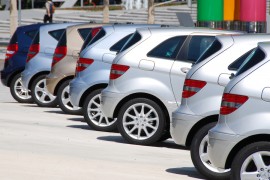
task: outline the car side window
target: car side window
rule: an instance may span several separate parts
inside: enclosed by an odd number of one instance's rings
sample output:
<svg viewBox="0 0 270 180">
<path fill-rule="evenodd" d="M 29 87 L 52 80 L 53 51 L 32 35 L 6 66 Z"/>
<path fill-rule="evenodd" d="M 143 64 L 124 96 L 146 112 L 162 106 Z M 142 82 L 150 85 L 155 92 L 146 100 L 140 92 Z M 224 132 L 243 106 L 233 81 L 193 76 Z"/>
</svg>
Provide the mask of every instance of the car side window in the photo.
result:
<svg viewBox="0 0 270 180">
<path fill-rule="evenodd" d="M 38 31 L 35 36 L 31 44 L 39 44 L 40 42 L 40 32 Z"/>
<path fill-rule="evenodd" d="M 129 48 L 140 41 L 142 37 L 138 32 L 135 32 L 127 41 L 121 49 L 120 52 L 122 52 Z"/>
<path fill-rule="evenodd" d="M 34 38 L 37 32 L 37 30 L 31 30 L 33 31 L 29 31 L 25 32 L 26 35 L 32 39 Z"/>
<path fill-rule="evenodd" d="M 230 70 L 237 71 L 242 64 L 245 60 L 255 48 L 254 48 L 250 50 L 241 56 L 228 66 L 229 71 Z"/>
<path fill-rule="evenodd" d="M 133 34 L 134 33 L 132 33 L 128 35 L 123 38 L 114 44 L 110 49 L 110 51 L 112 51 L 119 52 L 124 45 L 127 41 Z"/>
<path fill-rule="evenodd" d="M 210 56 L 217 52 L 222 48 L 222 44 L 216 39 L 201 55 L 195 63 L 196 64 L 197 64 L 203 61 L 209 57 Z"/>
<path fill-rule="evenodd" d="M 265 58 L 265 53 L 260 48 L 256 48 L 256 49 L 252 51 L 242 64 L 238 70 L 235 76 L 237 76 L 241 74 L 247 70 L 254 66 L 260 62 Z"/>
<path fill-rule="evenodd" d="M 148 57 L 164 58 L 167 59 L 175 59 L 179 49 L 181 47 L 187 36 L 175 36 L 177 37 L 173 37 L 164 41 L 158 45 L 147 54 Z"/>
<path fill-rule="evenodd" d="M 93 38 L 87 45 L 87 47 L 93 44 L 105 36 L 106 34 L 105 30 L 102 28 L 97 34 L 94 38 L 93 36 Z"/>
<path fill-rule="evenodd" d="M 204 36 L 192 35 L 188 42 L 187 40 L 181 49 L 177 58 L 177 60 L 181 61 L 185 61 L 193 63 L 197 61 L 202 54 L 206 51 L 213 42 L 215 40 L 215 36 Z"/>
<path fill-rule="evenodd" d="M 67 44 L 66 30 L 62 35 L 58 42 L 57 47 L 64 46 L 68 45 Z"/>
<path fill-rule="evenodd" d="M 59 30 L 50 31 L 49 33 L 52 37 L 58 41 L 59 41 L 60 38 L 65 30 L 66 29 L 57 29 Z"/>
<path fill-rule="evenodd" d="M 88 35 L 91 31 L 92 28 L 80 28 L 82 29 L 78 29 L 78 31 L 82 39 L 85 41 L 85 39 L 86 39 Z"/>
</svg>

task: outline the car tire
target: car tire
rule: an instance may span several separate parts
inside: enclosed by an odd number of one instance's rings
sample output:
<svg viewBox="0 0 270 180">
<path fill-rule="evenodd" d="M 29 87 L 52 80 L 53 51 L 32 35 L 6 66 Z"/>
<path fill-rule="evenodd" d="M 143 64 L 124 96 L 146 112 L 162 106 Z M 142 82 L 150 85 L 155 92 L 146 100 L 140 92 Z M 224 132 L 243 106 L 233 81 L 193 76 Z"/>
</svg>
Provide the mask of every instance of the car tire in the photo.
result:
<svg viewBox="0 0 270 180">
<path fill-rule="evenodd" d="M 158 142 L 162 142 L 167 140 L 167 139 L 171 138 L 171 135 L 169 131 L 165 131 L 164 133 L 158 141 Z"/>
<path fill-rule="evenodd" d="M 111 119 L 104 116 L 100 107 L 101 103 L 101 91 L 104 89 L 97 89 L 93 91 L 86 97 L 86 98 L 83 105 L 83 110 L 84 118 L 87 123 L 92 129 L 100 131 L 106 131 L 110 132 L 111 131 L 116 131 L 117 127 L 116 124 L 116 119 Z"/>
<path fill-rule="evenodd" d="M 161 107 L 155 102 L 149 99 L 145 98 L 137 98 L 129 101 L 124 104 L 121 108 L 118 115 L 117 120 L 118 118 L 117 126 L 119 131 L 125 140 L 132 144 L 145 145 L 150 145 L 161 140 L 161 139 L 164 134 L 166 128 L 165 124 L 166 118 L 165 120 L 165 115 Z"/>
<path fill-rule="evenodd" d="M 248 177 L 249 175 L 250 179 L 270 179 L 269 174 L 270 170 L 269 166 L 270 162 L 270 142 L 264 141 L 260 141 L 262 142 L 256 142 L 243 147 L 237 154 L 233 160 L 231 169 L 232 169 L 231 175 L 231 179 L 236 180 L 242 180 Z"/>
<path fill-rule="evenodd" d="M 208 131 L 217 124 L 216 123 L 215 121 L 204 126 L 198 130 L 192 140 L 191 146 L 190 149 L 191 158 L 194 165 L 197 170 L 208 179 L 213 180 L 225 180 L 230 179 L 230 170 L 225 170 L 223 171 L 216 168 L 212 165 L 207 154 L 208 138 Z"/>
<path fill-rule="evenodd" d="M 78 107 L 74 107 L 71 103 L 69 93 L 69 84 L 71 80 L 65 80 L 60 86 L 57 92 L 57 99 L 59 106 L 63 112 L 67 113 L 68 114 L 78 115 L 82 115 L 82 108 Z"/>
<path fill-rule="evenodd" d="M 31 86 L 31 91 L 33 99 L 36 104 L 41 107 L 56 107 L 57 105 L 57 98 L 48 92 L 46 86 L 46 73 L 35 78 Z"/>
<path fill-rule="evenodd" d="M 17 102 L 22 103 L 33 103 L 33 99 L 31 95 L 30 90 L 28 91 L 23 90 L 22 83 L 21 75 L 20 73 L 16 75 L 15 75 L 12 80 L 10 86 L 10 92 L 12 96 Z"/>
</svg>

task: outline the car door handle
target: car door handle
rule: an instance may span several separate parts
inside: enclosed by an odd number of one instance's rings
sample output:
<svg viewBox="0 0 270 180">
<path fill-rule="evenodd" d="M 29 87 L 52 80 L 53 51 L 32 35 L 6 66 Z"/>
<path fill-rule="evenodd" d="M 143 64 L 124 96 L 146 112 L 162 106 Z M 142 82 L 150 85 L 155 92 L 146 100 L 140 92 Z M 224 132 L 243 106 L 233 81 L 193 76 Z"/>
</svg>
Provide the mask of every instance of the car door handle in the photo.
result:
<svg viewBox="0 0 270 180">
<path fill-rule="evenodd" d="M 182 67 L 181 70 L 183 73 L 187 73 L 190 69 L 191 68 L 186 67 Z"/>
</svg>

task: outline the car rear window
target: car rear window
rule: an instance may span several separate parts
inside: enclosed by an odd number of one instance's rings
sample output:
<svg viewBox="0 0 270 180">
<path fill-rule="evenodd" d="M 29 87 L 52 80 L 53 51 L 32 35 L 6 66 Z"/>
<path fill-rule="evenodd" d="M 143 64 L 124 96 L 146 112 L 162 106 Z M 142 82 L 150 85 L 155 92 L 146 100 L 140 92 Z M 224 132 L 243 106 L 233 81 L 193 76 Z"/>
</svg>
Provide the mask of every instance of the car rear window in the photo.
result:
<svg viewBox="0 0 270 180">
<path fill-rule="evenodd" d="M 120 51 L 121 52 L 127 49 L 135 44 L 140 41 L 142 37 L 141 36 L 138 32 L 135 32 L 128 40 L 125 44 Z"/>
<path fill-rule="evenodd" d="M 254 48 L 250 50 L 237 59 L 232 63 L 228 66 L 229 71 L 230 70 L 237 71 L 242 64 L 245 60 L 255 48 Z"/>
<path fill-rule="evenodd" d="M 85 41 L 88 35 L 91 31 L 92 28 L 82 28 L 77 30 L 79 31 L 78 32 L 83 40 Z"/>
<path fill-rule="evenodd" d="M 31 30 L 33 31 L 29 31 L 25 32 L 26 35 L 32 39 L 34 38 L 37 32 L 37 30 Z"/>
<path fill-rule="evenodd" d="M 245 60 L 240 67 L 235 76 L 237 76 L 241 74 L 252 67 L 260 62 L 265 58 L 265 53 L 259 48 L 257 48 L 253 50 L 250 54 Z"/>
<path fill-rule="evenodd" d="M 177 58 L 177 60 L 191 62 L 191 63 L 195 63 L 199 58 L 213 42 L 215 40 L 215 36 L 201 36 L 195 35 L 197 36 L 191 36 L 191 38 L 190 40 L 185 42 L 185 43 L 181 49 Z"/>
<path fill-rule="evenodd" d="M 177 36 L 168 39 L 164 41 L 153 49 L 146 55 L 149 57 L 153 57 L 169 59 L 175 59 L 178 52 L 185 40 L 187 36 Z"/>
<path fill-rule="evenodd" d="M 210 56 L 217 52 L 222 48 L 222 44 L 216 39 L 210 46 L 210 47 L 207 48 L 201 55 L 198 59 L 195 64 L 197 64 L 203 61 Z"/>
<path fill-rule="evenodd" d="M 52 37 L 58 41 L 59 41 L 59 40 L 62 35 L 64 31 L 67 31 L 64 29 L 57 29 L 59 30 L 50 31 L 49 33 Z"/>
<path fill-rule="evenodd" d="M 110 51 L 112 51 L 119 52 L 124 45 L 127 41 L 133 34 L 134 33 L 132 33 L 128 35 L 123 38 L 113 45 L 110 49 Z"/>
<path fill-rule="evenodd" d="M 67 42 L 66 32 L 65 30 L 58 42 L 57 47 L 64 46 L 66 46 Z"/>
</svg>

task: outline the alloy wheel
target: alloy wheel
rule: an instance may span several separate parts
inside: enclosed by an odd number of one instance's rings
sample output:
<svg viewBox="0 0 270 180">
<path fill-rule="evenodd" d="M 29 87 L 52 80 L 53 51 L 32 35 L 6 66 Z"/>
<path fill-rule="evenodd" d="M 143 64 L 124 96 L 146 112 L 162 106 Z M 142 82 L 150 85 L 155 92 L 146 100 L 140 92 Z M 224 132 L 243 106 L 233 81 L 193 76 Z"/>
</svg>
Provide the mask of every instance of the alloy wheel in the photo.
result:
<svg viewBox="0 0 270 180">
<path fill-rule="evenodd" d="M 101 96 L 100 94 L 96 94 L 90 101 L 88 104 L 87 109 L 87 114 L 91 122 L 97 126 L 104 127 L 106 127 L 111 125 L 117 120 L 115 119 L 111 119 L 106 117 L 103 113 L 100 106 L 101 106 Z"/>
<path fill-rule="evenodd" d="M 229 169 L 224 170 L 220 169 L 219 169 L 213 166 L 213 165 L 210 160 L 207 150 L 208 142 L 208 135 L 206 135 L 202 140 L 199 147 L 199 155 L 201 160 L 206 168 L 207 168 L 211 171 L 217 173 L 223 173 L 228 172 L 231 170 Z"/>
<path fill-rule="evenodd" d="M 22 85 L 22 79 L 21 77 L 16 80 L 13 89 L 14 87 L 14 91 L 17 97 L 24 100 L 27 100 L 32 98 L 31 95 L 31 94 L 30 90 L 25 90 Z"/>
<path fill-rule="evenodd" d="M 136 103 L 128 108 L 125 112 L 123 118 L 123 125 L 124 129 L 129 136 L 134 139 L 138 140 L 142 140 L 147 139 L 154 135 L 157 130 L 158 130 L 159 124 L 159 118 L 158 114 L 155 109 L 151 106 L 147 104 L 143 103 Z"/>
<path fill-rule="evenodd" d="M 73 106 L 70 100 L 70 97 L 69 92 L 70 86 L 66 86 L 62 92 L 61 96 L 61 100 L 63 104 L 66 108 L 70 110 L 75 110 L 73 111 L 78 110 L 82 108 L 75 106 Z"/>
<path fill-rule="evenodd" d="M 34 91 L 36 97 L 39 102 L 44 103 L 44 104 L 49 103 L 55 100 L 56 98 L 56 96 L 54 96 L 48 92 L 47 88 L 46 87 L 46 81 L 45 79 L 41 79 L 36 85 Z"/>
<path fill-rule="evenodd" d="M 266 151 L 259 151 L 257 152 L 256 152 L 247 157 L 241 167 L 240 176 L 241 176 L 241 180 L 260 179 L 261 180 L 269 180 L 270 178 L 270 152 Z"/>
</svg>

